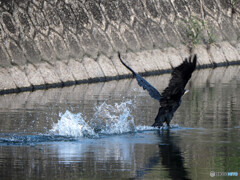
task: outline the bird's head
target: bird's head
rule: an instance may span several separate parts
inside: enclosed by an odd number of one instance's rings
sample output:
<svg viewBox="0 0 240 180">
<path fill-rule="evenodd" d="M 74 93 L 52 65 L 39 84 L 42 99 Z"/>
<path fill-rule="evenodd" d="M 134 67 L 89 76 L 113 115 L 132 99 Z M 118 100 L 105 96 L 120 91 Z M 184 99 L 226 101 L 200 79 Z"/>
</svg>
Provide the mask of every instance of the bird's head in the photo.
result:
<svg viewBox="0 0 240 180">
<path fill-rule="evenodd" d="M 183 96 L 189 92 L 190 91 L 185 89 L 183 95 Z"/>
</svg>

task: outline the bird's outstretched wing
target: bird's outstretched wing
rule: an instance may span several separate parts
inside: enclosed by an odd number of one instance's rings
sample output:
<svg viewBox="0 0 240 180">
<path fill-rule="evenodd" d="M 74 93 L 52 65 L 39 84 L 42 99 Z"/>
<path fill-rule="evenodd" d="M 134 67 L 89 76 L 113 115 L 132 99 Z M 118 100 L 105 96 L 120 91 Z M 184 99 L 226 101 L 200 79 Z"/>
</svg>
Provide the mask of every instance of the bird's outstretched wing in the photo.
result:
<svg viewBox="0 0 240 180">
<path fill-rule="evenodd" d="M 131 71 L 136 78 L 138 82 L 139 86 L 143 87 L 143 89 L 148 91 L 149 95 L 153 98 L 159 101 L 160 101 L 162 97 L 160 93 L 149 83 L 142 77 L 127 65 L 122 61 L 120 53 L 118 51 L 118 55 L 121 62 L 125 67 Z"/>
<path fill-rule="evenodd" d="M 192 72 L 194 71 L 196 67 L 197 57 L 195 54 L 193 57 L 191 55 L 188 59 L 187 57 L 182 64 L 175 68 L 174 69 L 171 74 L 172 74 L 172 77 L 167 88 L 163 91 L 162 95 L 162 99 L 160 100 L 160 104 L 162 107 L 166 106 L 170 106 L 179 101 L 182 95 L 184 94 L 185 90 L 184 88 L 191 77 Z"/>
</svg>

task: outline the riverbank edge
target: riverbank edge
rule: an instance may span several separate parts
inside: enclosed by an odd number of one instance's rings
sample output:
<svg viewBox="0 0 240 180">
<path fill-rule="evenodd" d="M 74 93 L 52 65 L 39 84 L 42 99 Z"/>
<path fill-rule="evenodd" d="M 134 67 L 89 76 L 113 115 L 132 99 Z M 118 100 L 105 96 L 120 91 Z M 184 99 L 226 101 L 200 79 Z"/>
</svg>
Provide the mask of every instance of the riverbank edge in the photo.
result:
<svg viewBox="0 0 240 180">
<path fill-rule="evenodd" d="M 45 66 L 43 63 L 26 65 L 17 69 L 11 69 L 15 67 L 1 68 L 0 72 L 2 76 L 1 83 L 0 95 L 45 89 L 69 86 L 86 83 L 93 83 L 124 79 L 133 77 L 131 73 L 121 64 L 116 52 L 111 58 L 109 58 L 101 53 L 96 59 L 92 59 L 89 57 L 83 57 L 82 59 L 76 60 L 71 59 L 68 61 L 57 61 L 51 70 L 46 62 Z M 209 68 L 213 68 L 221 66 L 238 65 L 240 64 L 240 43 L 234 43 L 234 46 L 227 41 L 224 42 L 213 44 L 209 47 L 200 44 L 194 47 L 191 53 L 186 46 L 181 46 L 178 48 L 173 48 L 171 47 L 163 49 L 146 50 L 139 52 L 132 52 L 122 53 L 122 59 L 137 72 L 144 76 L 159 75 L 171 72 L 172 68 L 178 66 L 185 58 L 189 57 L 190 54 L 197 54 L 198 58 L 198 69 Z"/>
</svg>

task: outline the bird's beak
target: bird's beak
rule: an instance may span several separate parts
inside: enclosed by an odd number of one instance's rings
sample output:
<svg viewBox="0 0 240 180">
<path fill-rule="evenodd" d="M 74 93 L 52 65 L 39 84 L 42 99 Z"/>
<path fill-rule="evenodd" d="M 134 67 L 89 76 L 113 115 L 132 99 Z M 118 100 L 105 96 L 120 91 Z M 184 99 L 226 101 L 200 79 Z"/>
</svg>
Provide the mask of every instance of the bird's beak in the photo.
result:
<svg viewBox="0 0 240 180">
<path fill-rule="evenodd" d="M 190 90 L 185 90 L 184 94 L 183 95 L 187 94 L 189 91 Z"/>
</svg>

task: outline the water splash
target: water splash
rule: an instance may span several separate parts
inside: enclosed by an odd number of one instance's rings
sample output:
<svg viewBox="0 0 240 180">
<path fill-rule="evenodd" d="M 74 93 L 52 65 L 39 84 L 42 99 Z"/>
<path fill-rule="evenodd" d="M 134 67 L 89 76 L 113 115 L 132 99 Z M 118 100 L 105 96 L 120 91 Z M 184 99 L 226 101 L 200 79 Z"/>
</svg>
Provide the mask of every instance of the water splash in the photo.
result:
<svg viewBox="0 0 240 180">
<path fill-rule="evenodd" d="M 52 129 L 45 134 L 27 134 L 23 133 L 15 134 L 0 134 L 0 144 L 11 144 L 15 145 L 22 144 L 33 144 L 46 142 L 67 141 L 77 141 L 84 137 L 93 138 L 100 138 L 103 136 L 117 134 L 134 133 L 138 132 L 158 130 L 158 127 L 135 125 L 133 116 L 131 113 L 131 109 L 134 109 L 135 105 L 132 100 L 128 100 L 120 103 L 115 103 L 114 105 L 110 105 L 105 102 L 98 106 L 95 106 L 94 110 L 94 114 L 92 118 L 88 119 L 84 117 L 81 113 L 74 114 L 67 110 L 64 114 L 59 114 L 60 118 L 58 122 L 53 124 Z M 171 125 L 170 129 L 181 129 L 181 127 L 177 125 Z M 160 130 L 168 129 L 168 127 L 161 127 Z"/>
<path fill-rule="evenodd" d="M 19 133 L 17 134 L 0 134 L 0 144 L 3 145 L 34 145 L 38 143 L 49 142 L 67 141 L 76 141 L 76 138 L 72 137 L 61 136 L 57 135 L 48 135 L 44 134 L 28 135 Z"/>
<path fill-rule="evenodd" d="M 117 134 L 132 133 L 146 131 L 158 130 L 158 127 L 144 126 L 136 126 L 134 122 L 134 118 L 131 113 L 131 109 L 134 109 L 135 105 L 132 100 L 128 100 L 120 103 L 115 103 L 114 105 L 110 105 L 105 102 L 98 106 L 95 106 L 94 113 L 93 117 L 88 120 L 83 117 L 81 113 L 75 114 L 67 110 L 64 114 L 60 114 L 60 120 L 56 123 L 53 124 L 53 128 L 49 131 L 52 135 L 56 135 L 72 137 L 87 137 L 94 138 L 99 137 L 102 135 L 108 135 Z M 179 125 L 171 125 L 170 129 L 171 128 L 179 128 Z M 165 129 L 169 127 L 163 127 L 159 129 Z"/>
<path fill-rule="evenodd" d="M 103 134 L 120 134 L 130 132 L 134 132 L 135 130 L 134 118 L 131 114 L 131 110 L 130 110 L 129 106 L 132 106 L 132 101 L 127 101 L 119 104 L 115 103 L 114 107 L 113 105 L 109 105 L 105 102 L 99 106 L 96 107 L 93 119 L 91 121 L 91 125 L 98 133 Z"/>
<path fill-rule="evenodd" d="M 49 131 L 53 134 L 56 135 L 76 137 L 99 137 L 99 135 L 121 134 L 125 133 L 136 132 L 137 130 L 134 122 L 134 118 L 131 114 L 131 108 L 134 106 L 131 100 L 119 103 L 115 103 L 114 105 L 110 105 L 105 102 L 100 105 L 95 107 L 94 110 L 95 112 L 92 118 L 89 120 L 83 118 L 82 113 L 74 114 L 67 110 L 64 114 L 60 114 L 60 119 L 57 123 L 53 124 L 53 128 Z"/>
<path fill-rule="evenodd" d="M 160 128 L 151 126 L 147 126 L 143 125 L 145 126 L 137 126 L 136 129 L 137 132 L 142 131 L 148 131 L 157 130 Z"/>
<path fill-rule="evenodd" d="M 96 136 L 96 134 L 92 128 L 88 125 L 82 116 L 82 114 L 80 113 L 74 114 L 67 110 L 64 114 L 60 114 L 61 119 L 56 123 L 53 124 L 53 128 L 50 131 L 50 133 L 57 135 L 67 136 L 78 137 L 92 136 Z"/>
</svg>

